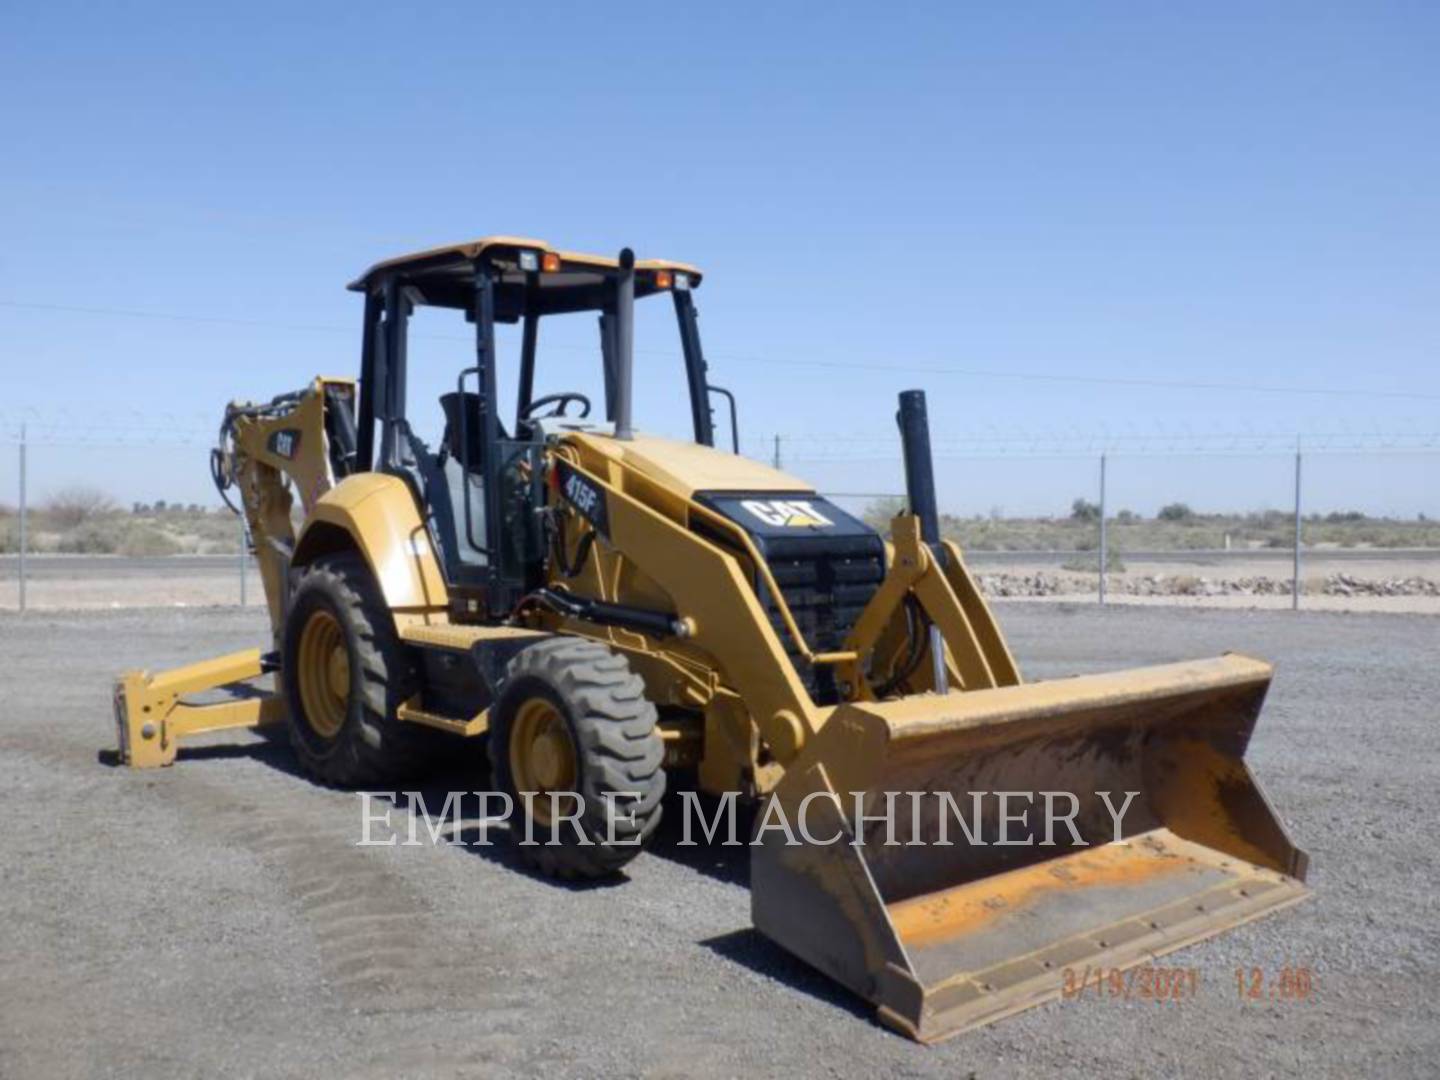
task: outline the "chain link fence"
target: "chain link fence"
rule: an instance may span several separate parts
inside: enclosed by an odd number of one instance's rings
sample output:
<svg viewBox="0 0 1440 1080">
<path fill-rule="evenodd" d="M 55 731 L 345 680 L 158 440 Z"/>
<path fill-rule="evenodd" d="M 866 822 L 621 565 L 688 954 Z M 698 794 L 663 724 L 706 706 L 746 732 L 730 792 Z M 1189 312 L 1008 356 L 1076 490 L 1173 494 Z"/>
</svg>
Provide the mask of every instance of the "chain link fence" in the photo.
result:
<svg viewBox="0 0 1440 1080">
<path fill-rule="evenodd" d="M 1013 441 L 968 440 L 938 432 L 933 440 L 944 533 L 960 543 L 971 567 L 992 597 L 1107 603 L 1198 603 L 1272 607 L 1440 611 L 1440 445 L 1430 440 L 1361 445 L 1354 440 L 1210 440 L 1084 443 L 1016 436 Z M 177 605 L 259 605 L 265 600 L 239 519 L 219 504 L 208 482 L 206 434 L 197 422 L 160 418 L 119 436 L 92 429 L 18 423 L 0 427 L 0 610 Z M 846 509 L 882 527 L 904 503 L 903 471 L 896 439 L 781 436 L 749 439 L 741 450 L 805 479 Z M 175 490 L 174 476 L 191 478 Z"/>
</svg>

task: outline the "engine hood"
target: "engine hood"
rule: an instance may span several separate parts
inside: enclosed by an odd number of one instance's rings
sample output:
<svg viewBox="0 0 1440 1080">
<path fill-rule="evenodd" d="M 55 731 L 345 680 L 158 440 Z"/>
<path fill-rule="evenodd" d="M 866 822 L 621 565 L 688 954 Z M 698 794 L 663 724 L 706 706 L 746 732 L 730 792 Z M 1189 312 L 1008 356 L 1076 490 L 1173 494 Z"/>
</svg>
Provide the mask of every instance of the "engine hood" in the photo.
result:
<svg viewBox="0 0 1440 1080">
<path fill-rule="evenodd" d="M 567 435 L 564 441 L 578 446 L 586 457 L 600 456 L 641 474 L 680 498 L 689 500 L 698 492 L 814 492 L 814 487 L 804 481 L 751 459 L 690 442 L 640 434 L 623 441 L 604 434 L 578 432 Z"/>
</svg>

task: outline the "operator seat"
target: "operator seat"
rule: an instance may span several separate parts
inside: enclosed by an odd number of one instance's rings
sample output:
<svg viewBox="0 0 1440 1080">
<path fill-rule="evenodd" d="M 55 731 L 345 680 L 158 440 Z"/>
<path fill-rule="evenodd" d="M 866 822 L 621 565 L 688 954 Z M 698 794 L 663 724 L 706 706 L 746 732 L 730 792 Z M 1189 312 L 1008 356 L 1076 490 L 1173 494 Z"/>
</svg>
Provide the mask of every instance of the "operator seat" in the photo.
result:
<svg viewBox="0 0 1440 1080">
<path fill-rule="evenodd" d="M 471 471 L 482 471 L 483 445 L 479 394 L 472 391 L 452 391 L 442 395 L 439 400 L 446 418 L 442 444 L 447 456 L 460 461 L 468 460 Z M 500 439 L 509 441 L 510 437 L 497 415 L 496 421 Z M 468 446 L 461 447 L 461 421 L 462 409 L 465 423 L 465 435 Z M 468 451 L 463 456 L 462 449 Z"/>
<path fill-rule="evenodd" d="M 485 504 L 483 458 L 484 453 L 480 409 L 480 394 L 470 391 L 452 391 L 441 396 L 439 400 L 446 418 L 439 457 L 449 501 L 454 540 L 454 550 L 459 561 L 468 565 L 485 565 L 488 556 L 476 546 L 485 542 Z M 500 438 L 507 441 L 510 437 L 496 417 Z M 461 438 L 462 409 L 464 418 L 464 443 Z M 467 488 L 469 501 L 467 530 L 466 505 Z"/>
</svg>

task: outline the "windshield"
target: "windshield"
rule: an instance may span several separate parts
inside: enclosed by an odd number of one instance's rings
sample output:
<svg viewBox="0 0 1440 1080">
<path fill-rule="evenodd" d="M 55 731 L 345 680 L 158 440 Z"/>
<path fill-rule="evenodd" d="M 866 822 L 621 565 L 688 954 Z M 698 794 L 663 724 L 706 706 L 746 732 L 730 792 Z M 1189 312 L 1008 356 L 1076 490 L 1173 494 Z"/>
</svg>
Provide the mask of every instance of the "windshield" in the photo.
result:
<svg viewBox="0 0 1440 1080">
<path fill-rule="evenodd" d="M 597 309 L 545 315 L 536 319 L 531 403 L 553 395 L 574 394 L 580 397 L 535 408 L 532 415 L 545 416 L 563 404 L 566 417 L 608 429 L 613 418 L 613 389 L 608 385 L 602 323 L 614 323 Z M 679 312 L 668 291 L 637 298 L 634 307 L 633 425 L 644 433 L 686 440 L 695 438 L 688 372 Z M 439 447 L 446 422 L 438 398 L 456 390 L 458 374 L 475 363 L 474 327 L 459 310 L 418 305 L 409 319 L 407 378 L 407 412 L 412 431 L 433 449 Z M 516 437 L 525 341 L 524 319 L 495 325 L 499 411 L 503 437 Z M 716 412 L 717 425 L 725 432 L 721 444 L 728 444 L 729 412 L 723 407 Z M 467 377 L 467 390 L 476 390 L 474 375 Z"/>
</svg>

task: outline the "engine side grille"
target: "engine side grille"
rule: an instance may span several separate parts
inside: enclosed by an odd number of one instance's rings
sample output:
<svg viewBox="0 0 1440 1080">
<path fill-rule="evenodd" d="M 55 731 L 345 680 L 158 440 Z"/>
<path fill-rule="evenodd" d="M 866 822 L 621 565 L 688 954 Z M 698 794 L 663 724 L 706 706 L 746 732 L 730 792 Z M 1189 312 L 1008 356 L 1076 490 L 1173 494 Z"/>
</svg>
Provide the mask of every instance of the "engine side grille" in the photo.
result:
<svg viewBox="0 0 1440 1080">
<path fill-rule="evenodd" d="M 884 577 L 883 547 L 876 537 L 874 543 L 857 544 L 848 538 L 844 544 L 816 545 L 817 550 L 770 555 L 766 563 L 807 644 L 816 652 L 838 651 Z M 837 698 L 832 669 L 824 665 L 814 668 L 802 662 L 798 644 L 789 636 L 778 606 L 761 583 L 760 593 L 771 623 L 811 694 L 819 704 L 833 703 Z"/>
<path fill-rule="evenodd" d="M 722 493 L 697 494 L 697 499 L 745 529 L 768 568 L 806 643 L 815 652 L 840 651 L 848 634 L 884 577 L 885 545 L 879 534 L 859 519 L 814 493 Z M 805 685 L 817 704 L 830 704 L 838 700 L 832 667 L 823 664 L 815 668 L 801 660 L 800 645 L 787 630 L 775 597 L 771 596 L 762 575 L 756 573 L 755 588 L 771 624 Z M 723 544 L 731 541 L 701 525 L 699 529 Z"/>
</svg>

